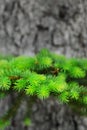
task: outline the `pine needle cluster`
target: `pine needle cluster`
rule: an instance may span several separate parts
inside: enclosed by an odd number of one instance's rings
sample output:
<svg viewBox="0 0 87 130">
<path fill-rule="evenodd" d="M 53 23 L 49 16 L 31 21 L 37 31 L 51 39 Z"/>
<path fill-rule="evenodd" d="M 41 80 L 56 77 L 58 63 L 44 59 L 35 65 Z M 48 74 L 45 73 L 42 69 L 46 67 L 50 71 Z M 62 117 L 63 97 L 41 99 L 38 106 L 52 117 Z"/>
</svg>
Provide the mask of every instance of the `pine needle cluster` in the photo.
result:
<svg viewBox="0 0 87 130">
<path fill-rule="evenodd" d="M 77 112 L 84 115 L 85 114 L 87 114 L 87 59 L 85 58 L 66 58 L 66 57 L 62 55 L 58 55 L 53 53 L 46 49 L 42 49 L 38 54 L 33 57 L 23 56 L 14 57 L 8 58 L 0 58 L 0 98 L 2 98 L 8 94 L 12 93 L 10 92 L 18 93 L 18 95 L 26 96 L 30 98 L 30 97 L 34 97 L 38 99 L 38 98 L 42 100 L 51 97 L 49 96 L 53 96 L 56 98 L 60 101 L 68 104 Z M 9 114 L 6 115 L 1 118 L 2 122 L 7 119 L 13 116 Z"/>
</svg>

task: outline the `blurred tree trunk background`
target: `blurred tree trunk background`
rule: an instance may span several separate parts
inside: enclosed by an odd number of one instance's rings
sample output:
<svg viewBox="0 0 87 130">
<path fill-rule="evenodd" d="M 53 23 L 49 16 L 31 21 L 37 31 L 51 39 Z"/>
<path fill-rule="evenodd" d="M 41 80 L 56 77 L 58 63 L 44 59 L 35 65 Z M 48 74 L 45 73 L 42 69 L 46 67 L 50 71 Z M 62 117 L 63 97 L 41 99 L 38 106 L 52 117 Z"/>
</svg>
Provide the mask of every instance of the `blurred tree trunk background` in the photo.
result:
<svg viewBox="0 0 87 130">
<path fill-rule="evenodd" d="M 35 54 L 42 48 L 47 48 L 52 51 L 59 54 L 63 54 L 67 56 L 68 57 L 87 57 L 87 0 L 0 0 L 0 53 L 6 54 L 21 55 L 30 55 L 30 56 Z M 43 101 L 38 102 L 33 106 L 32 111 L 33 112 L 32 117 L 32 125 L 27 129 L 30 130 L 87 130 L 87 117 L 81 117 L 73 113 L 68 106 L 61 104 L 56 100 L 50 98 L 50 99 Z M 5 130 L 26 130 L 26 129 L 21 121 L 25 110 L 26 103 L 24 101 L 18 112 L 18 113 L 14 119 L 14 121 L 10 127 Z M 9 106 L 13 101 L 14 100 L 11 94 L 9 97 L 0 101 L 0 116 L 7 110 Z"/>
</svg>

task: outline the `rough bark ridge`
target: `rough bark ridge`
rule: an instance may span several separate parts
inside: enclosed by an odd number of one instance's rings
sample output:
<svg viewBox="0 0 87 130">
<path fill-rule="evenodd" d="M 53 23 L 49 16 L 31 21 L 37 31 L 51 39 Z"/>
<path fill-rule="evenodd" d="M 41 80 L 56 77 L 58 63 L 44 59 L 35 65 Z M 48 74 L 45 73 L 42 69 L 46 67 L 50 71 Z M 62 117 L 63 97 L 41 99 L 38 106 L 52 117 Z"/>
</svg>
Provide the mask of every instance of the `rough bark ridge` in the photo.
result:
<svg viewBox="0 0 87 130">
<path fill-rule="evenodd" d="M 87 0 L 0 0 L 0 53 L 4 53 L 5 54 L 10 53 L 16 55 L 22 55 L 20 54 L 29 55 L 33 55 L 39 51 L 42 47 L 48 48 L 52 51 L 54 51 L 59 54 L 64 54 L 68 57 L 75 57 L 73 56 L 82 57 L 87 57 Z M 50 99 L 43 102 L 35 104 L 33 108 L 33 115 L 32 117 L 33 123 L 31 127 L 29 127 L 29 130 L 68 130 L 66 129 L 73 130 L 86 130 L 87 128 L 87 118 L 84 118 L 76 116 L 70 112 L 69 108 L 60 104 L 56 101 L 52 99 Z M 21 113 L 21 111 L 23 115 L 24 106 L 21 106 L 21 108 L 17 117 L 16 122 L 16 127 L 12 126 L 7 130 L 20 130 L 18 129 L 24 130 L 24 128 L 21 124 L 21 122 L 19 122 Z M 3 108 L 6 110 L 11 102 L 11 98 L 8 97 L 8 98 L 3 101 L 0 101 L 0 116 L 2 113 Z M 4 103 L 5 101 L 5 105 L 4 107 Z"/>
</svg>

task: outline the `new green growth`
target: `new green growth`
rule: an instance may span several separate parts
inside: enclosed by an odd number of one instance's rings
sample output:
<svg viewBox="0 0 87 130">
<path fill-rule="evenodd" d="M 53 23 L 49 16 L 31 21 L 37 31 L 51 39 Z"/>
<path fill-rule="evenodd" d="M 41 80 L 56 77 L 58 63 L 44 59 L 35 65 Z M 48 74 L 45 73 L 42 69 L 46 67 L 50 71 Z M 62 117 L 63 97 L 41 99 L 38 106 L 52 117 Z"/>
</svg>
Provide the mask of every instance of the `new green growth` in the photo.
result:
<svg viewBox="0 0 87 130">
<path fill-rule="evenodd" d="M 14 102 L 10 109 L 8 110 L 6 114 L 2 116 L 0 122 L 0 126 L 2 126 L 6 123 L 9 124 L 8 121 L 9 120 L 15 115 L 16 115 L 17 111 L 20 106 L 21 103 L 24 98 L 28 101 L 28 105 L 29 103 L 31 107 L 35 101 L 36 103 L 36 99 L 44 100 L 52 96 L 56 98 L 61 102 L 66 103 L 70 106 L 71 106 L 74 111 L 80 113 L 78 114 L 86 115 L 87 113 L 87 59 L 85 58 L 67 58 L 64 56 L 55 54 L 46 49 L 42 49 L 39 53 L 32 57 L 26 56 L 22 56 L 7 58 L 0 58 L 0 98 L 2 98 L 7 95 L 12 93 L 16 93 L 16 97 Z M 25 121 L 26 123 L 26 119 L 28 123 L 27 115 L 29 116 L 29 114 L 26 114 L 25 117 Z"/>
</svg>

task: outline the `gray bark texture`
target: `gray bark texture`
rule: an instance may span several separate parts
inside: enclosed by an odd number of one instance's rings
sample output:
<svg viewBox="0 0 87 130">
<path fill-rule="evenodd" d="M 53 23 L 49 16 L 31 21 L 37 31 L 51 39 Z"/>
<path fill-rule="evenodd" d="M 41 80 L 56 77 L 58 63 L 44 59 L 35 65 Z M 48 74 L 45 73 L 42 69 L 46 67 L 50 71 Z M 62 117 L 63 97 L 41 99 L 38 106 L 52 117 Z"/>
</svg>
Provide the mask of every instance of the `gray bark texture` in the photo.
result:
<svg viewBox="0 0 87 130">
<path fill-rule="evenodd" d="M 59 54 L 63 54 L 68 57 L 87 57 L 87 0 L 0 0 L 0 53 L 6 54 L 21 55 L 33 55 L 38 52 L 41 48 L 48 48 L 52 51 Z M 23 125 L 22 120 L 26 107 L 26 101 L 22 103 L 14 122 L 10 127 L 6 128 L 6 130 L 87 130 L 87 117 L 82 117 L 77 115 L 72 112 L 68 106 L 61 104 L 55 99 L 50 98 L 46 100 L 38 102 L 37 103 L 33 105 L 32 112 L 32 123 L 30 127 L 26 129 Z M 0 101 L 0 117 L 9 107 L 9 106 L 12 102 L 12 97 L 10 96 Z"/>
</svg>

